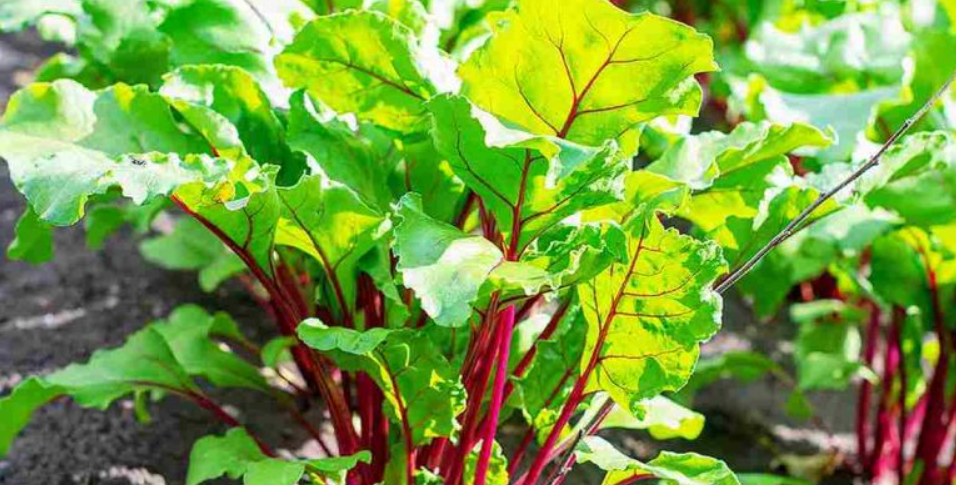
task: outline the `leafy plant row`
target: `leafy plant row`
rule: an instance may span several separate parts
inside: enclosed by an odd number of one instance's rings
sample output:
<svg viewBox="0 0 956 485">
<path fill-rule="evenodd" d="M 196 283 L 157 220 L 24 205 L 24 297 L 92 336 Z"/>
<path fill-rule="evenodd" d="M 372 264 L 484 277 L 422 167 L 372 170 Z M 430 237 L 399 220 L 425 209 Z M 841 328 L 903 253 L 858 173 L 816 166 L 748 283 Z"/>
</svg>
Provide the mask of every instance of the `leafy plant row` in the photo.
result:
<svg viewBox="0 0 956 485">
<path fill-rule="evenodd" d="M 920 177 L 945 177 L 952 139 L 944 132 L 907 137 L 850 195 L 820 195 L 853 168 L 835 169 L 845 134 L 799 122 L 774 122 L 756 113 L 730 131 L 688 135 L 672 125 L 699 113 L 705 96 L 699 78 L 718 90 L 713 40 L 689 26 L 651 13 L 630 14 L 603 0 L 489 2 L 349 1 L 258 4 L 220 0 L 17 0 L 0 7 L 0 29 L 37 25 L 43 35 L 73 44 L 76 55 L 56 55 L 38 71 L 38 80 L 11 97 L 0 126 L 0 149 L 14 183 L 29 202 L 8 255 L 37 263 L 52 258 L 52 228 L 84 221 L 93 247 L 124 223 L 147 230 L 160 213 L 174 214 L 174 229 L 142 243 L 146 258 L 170 268 L 196 270 L 205 290 L 234 278 L 264 307 L 280 336 L 264 344 L 248 340 L 230 318 L 188 305 L 131 336 L 122 348 L 98 351 L 88 362 L 25 381 L 0 403 L 0 451 L 5 452 L 36 408 L 64 396 L 97 409 L 130 397 L 144 418 L 150 401 L 170 394 L 191 401 L 231 428 L 225 435 L 202 438 L 192 449 L 187 484 L 228 476 L 252 484 L 341 483 L 548 484 L 563 482 L 574 464 L 592 463 L 605 471 L 605 485 L 658 479 L 666 483 L 740 483 L 723 462 L 702 455 L 665 453 L 643 462 L 619 452 L 596 433 L 610 427 L 649 430 L 653 436 L 695 438 L 702 417 L 667 397 L 689 382 L 704 343 L 720 329 L 723 288 L 748 271 L 791 220 L 826 223 L 882 209 L 906 220 Z M 291 459 L 257 436 L 255 422 L 241 422 L 217 402 L 211 386 L 262 393 L 319 443 L 326 456 Z M 939 368 L 949 366 L 945 321 L 932 302 L 947 300 L 935 272 L 928 272 L 927 301 L 888 300 L 902 316 L 922 302 L 938 316 Z M 772 257 L 744 280 L 745 291 L 785 291 L 800 279 L 784 278 L 762 288 Z M 925 402 L 947 407 L 946 371 L 936 371 Z M 517 446 L 504 446 L 503 423 L 513 417 L 528 428 Z M 821 168 L 816 179 L 787 155 L 811 152 Z M 769 80 L 752 78 L 737 86 L 767 92 Z M 939 253 L 931 228 L 923 232 L 928 255 Z M 322 409 L 322 424 L 306 416 L 310 408 Z M 692 236 L 677 229 L 679 219 L 693 225 Z M 881 257 L 875 242 L 868 265 Z"/>
</svg>

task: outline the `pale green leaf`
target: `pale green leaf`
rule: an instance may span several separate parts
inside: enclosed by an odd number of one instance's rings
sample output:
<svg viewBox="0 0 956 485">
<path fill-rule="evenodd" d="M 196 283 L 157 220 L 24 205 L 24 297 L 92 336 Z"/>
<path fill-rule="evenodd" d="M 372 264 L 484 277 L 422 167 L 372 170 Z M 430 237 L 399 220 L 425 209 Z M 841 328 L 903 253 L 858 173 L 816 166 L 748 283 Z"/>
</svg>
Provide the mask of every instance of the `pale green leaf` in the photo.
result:
<svg viewBox="0 0 956 485">
<path fill-rule="evenodd" d="M 422 308 L 441 326 L 460 326 L 465 324 L 472 313 L 471 305 L 477 297 L 479 289 L 502 259 L 502 253 L 494 244 L 482 237 L 465 233 L 450 225 L 435 220 L 422 213 L 421 198 L 416 194 L 408 194 L 398 203 L 396 215 L 399 220 L 395 229 L 394 251 L 398 259 L 397 269 L 401 274 L 405 286 L 415 291 L 422 304 Z"/>
<path fill-rule="evenodd" d="M 654 439 L 663 440 L 678 438 L 693 440 L 697 438 L 703 430 L 705 422 L 704 415 L 691 410 L 663 396 L 656 396 L 638 404 L 636 409 L 640 413 L 635 416 L 629 411 L 619 407 L 614 407 L 601 424 L 601 429 L 609 429 L 614 428 L 647 430 Z"/>
<path fill-rule="evenodd" d="M 374 12 L 360 12 L 352 11 L 319 18 L 307 24 L 277 58 L 276 63 L 279 74 L 288 87 L 307 89 L 309 93 L 340 113 L 355 113 L 360 119 L 402 132 L 419 131 L 425 128 L 426 114 L 423 102 L 437 91 L 417 59 L 419 49 L 410 30 L 387 16 Z"/>
<path fill-rule="evenodd" d="M 364 201 L 373 207 L 384 210 L 388 208 L 392 200 L 387 181 L 387 170 L 390 164 L 395 162 L 377 151 L 370 140 L 363 138 L 344 122 L 321 110 L 305 92 L 299 91 L 291 97 L 287 137 L 291 147 L 308 155 L 328 177 L 349 187 L 362 197 Z"/>
<path fill-rule="evenodd" d="M 73 364 L 44 378 L 45 383 L 57 386 L 83 406 L 104 409 L 117 398 L 140 390 L 159 389 L 194 390 L 195 386 L 184 367 L 180 364 L 165 337 L 156 327 L 149 326 L 128 338 L 122 347 L 114 349 L 96 351 L 86 364 Z"/>
<path fill-rule="evenodd" d="M 630 225 L 626 259 L 615 263 L 595 278 L 578 286 L 578 293 L 588 324 L 587 345 L 582 365 L 585 369 L 594 361 L 588 389 L 607 391 L 619 405 L 638 415 L 640 401 L 666 391 L 676 391 L 686 383 L 697 360 L 700 342 L 709 339 L 720 327 L 722 301 L 710 286 L 726 268 L 718 247 L 712 243 L 701 242 L 662 226 L 653 211 L 636 217 Z"/>
<path fill-rule="evenodd" d="M 121 187 L 124 194 L 139 205 L 159 195 L 166 195 L 182 184 L 221 177 L 225 169 L 222 162 L 202 155 L 207 149 L 198 137 L 184 133 L 174 120 L 167 104 L 158 96 L 147 92 L 145 88 L 120 85 L 95 93 L 71 81 L 63 80 L 48 84 L 33 84 L 13 96 L 0 126 L 0 153 L 8 162 L 12 179 L 41 218 L 55 225 L 72 225 L 83 215 L 86 202 L 91 195 L 103 193 L 113 186 Z"/>
<path fill-rule="evenodd" d="M 692 453 L 679 454 L 663 451 L 654 459 L 646 463 L 631 458 L 623 454 L 602 438 L 592 436 L 582 439 L 575 452 L 580 463 L 592 463 L 607 472 L 601 485 L 610 485 L 624 482 L 635 477 L 657 478 L 662 485 L 740 485 L 737 477 L 722 461 Z"/>
<path fill-rule="evenodd" d="M 663 115 L 697 115 L 702 93 L 693 76 L 698 73 L 716 70 L 711 39 L 680 23 L 648 13 L 630 14 L 603 0 L 568 0 L 557 9 L 550 0 L 518 0 L 514 9 L 490 18 L 493 32 L 489 41 L 472 55 L 459 71 L 463 81 L 463 93 L 484 109 L 530 133 L 555 136 L 585 145 L 600 146 L 608 140 L 618 140 L 626 154 L 635 154 L 641 124 Z"/>
</svg>

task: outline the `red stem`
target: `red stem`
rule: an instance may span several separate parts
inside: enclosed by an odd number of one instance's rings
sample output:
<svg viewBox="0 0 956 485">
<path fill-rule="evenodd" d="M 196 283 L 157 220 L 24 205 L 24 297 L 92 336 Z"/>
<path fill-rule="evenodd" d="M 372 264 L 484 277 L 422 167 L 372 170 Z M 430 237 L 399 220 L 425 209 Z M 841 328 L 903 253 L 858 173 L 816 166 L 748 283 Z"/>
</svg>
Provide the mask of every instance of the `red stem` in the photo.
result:
<svg viewBox="0 0 956 485">
<path fill-rule="evenodd" d="M 869 454 L 868 448 L 869 432 L 869 414 L 872 396 L 872 384 L 868 379 L 863 379 L 860 386 L 857 404 L 856 422 L 857 454 L 859 462 L 865 470 Z M 873 367 L 879 338 L 880 314 L 879 308 L 871 302 L 866 302 L 871 311 L 869 321 L 866 331 L 866 340 L 864 350 L 864 364 L 869 368 Z"/>
<path fill-rule="evenodd" d="M 896 345 L 896 353 L 898 357 L 898 370 L 900 387 L 898 395 L 899 418 L 898 423 L 899 447 L 897 461 L 897 473 L 898 483 L 904 484 L 907 471 L 907 463 L 905 458 L 907 441 L 907 417 L 906 400 L 908 384 L 908 380 L 905 357 L 903 350 L 903 328 L 906 318 L 905 310 L 900 307 L 895 307 L 892 325 L 893 339 Z"/>
<path fill-rule="evenodd" d="M 515 452 L 509 464 L 509 475 L 513 475 L 518 470 L 524 454 L 534 438 L 535 434 L 535 429 L 532 424 L 526 432 L 521 442 Z M 552 391 L 545 403 L 545 407 L 549 406 L 559 394 L 575 370 L 575 366 L 566 370 L 555 389 Z"/>
<path fill-rule="evenodd" d="M 573 413 L 585 396 L 585 389 L 590 376 L 600 361 L 601 350 L 605 342 L 613 320 L 617 315 L 618 306 L 624 294 L 641 254 L 646 234 L 646 227 L 643 227 L 635 252 L 632 256 L 628 270 L 612 301 L 607 314 L 595 341 L 590 359 L 577 380 L 573 389 L 547 439 L 532 464 L 525 478 L 519 482 L 523 485 L 533 485 L 537 482 L 544 467 L 553 457 L 554 448 L 563 429 L 568 423 Z"/>
<path fill-rule="evenodd" d="M 946 402 L 946 391 L 950 357 L 949 340 L 946 335 L 943 312 L 940 301 L 936 275 L 928 260 L 925 252 L 921 248 L 919 252 L 923 255 L 934 316 L 934 324 L 940 348 L 939 355 L 927 393 L 928 395 L 927 405 L 916 450 L 915 458 L 923 464 L 924 470 L 919 481 L 919 485 L 939 485 L 944 478 L 938 462 L 940 453 L 946 438 L 946 430 L 949 419 Z"/>
<path fill-rule="evenodd" d="M 887 333 L 884 355 L 883 371 L 877 416 L 877 423 L 873 449 L 870 463 L 870 479 L 876 482 L 885 474 L 900 466 L 896 461 L 898 457 L 897 447 L 901 445 L 896 427 L 892 427 L 895 403 L 892 399 L 893 385 L 901 363 L 901 357 L 898 352 L 899 347 L 896 341 L 897 334 L 893 328 L 888 328 Z M 896 316 L 894 313 L 894 325 Z"/>
<path fill-rule="evenodd" d="M 492 392 L 492 397 L 483 435 L 483 441 L 476 467 L 474 485 L 482 485 L 486 483 L 487 474 L 496 434 L 501 408 L 503 407 L 505 386 L 509 372 L 509 364 L 510 350 L 514 326 L 515 314 L 515 307 L 513 305 L 507 307 L 501 314 L 499 318 L 497 346 L 497 369 Z"/>
</svg>

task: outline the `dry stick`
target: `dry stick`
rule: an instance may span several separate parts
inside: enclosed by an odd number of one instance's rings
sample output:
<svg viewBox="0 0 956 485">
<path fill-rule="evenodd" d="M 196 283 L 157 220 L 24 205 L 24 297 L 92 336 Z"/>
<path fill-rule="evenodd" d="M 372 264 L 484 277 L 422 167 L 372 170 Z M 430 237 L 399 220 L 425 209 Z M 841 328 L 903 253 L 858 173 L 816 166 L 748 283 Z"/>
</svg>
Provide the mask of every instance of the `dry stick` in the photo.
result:
<svg viewBox="0 0 956 485">
<path fill-rule="evenodd" d="M 868 161 L 834 187 L 821 195 L 790 222 L 787 226 L 745 263 L 726 277 L 715 289 L 719 293 L 724 293 L 758 264 L 768 253 L 781 244 L 794 234 L 802 224 L 808 220 L 814 212 L 826 202 L 858 179 L 865 173 L 879 164 L 880 160 L 887 150 L 932 108 L 949 89 L 956 79 L 955 70 L 937 92 L 912 116 L 903 123 L 897 130 Z"/>
</svg>

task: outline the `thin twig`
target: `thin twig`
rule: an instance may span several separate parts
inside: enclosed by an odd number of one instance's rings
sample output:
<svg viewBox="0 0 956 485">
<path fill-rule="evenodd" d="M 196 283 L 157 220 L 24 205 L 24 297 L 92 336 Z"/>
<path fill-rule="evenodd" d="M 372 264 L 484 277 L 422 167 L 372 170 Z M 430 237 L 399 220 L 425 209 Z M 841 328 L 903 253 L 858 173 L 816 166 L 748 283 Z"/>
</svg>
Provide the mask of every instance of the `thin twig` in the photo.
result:
<svg viewBox="0 0 956 485">
<path fill-rule="evenodd" d="M 254 3 L 254 0 L 243 0 L 244 2 L 252 11 L 260 21 L 266 28 L 272 38 L 276 38 L 276 32 L 267 18 L 262 12 L 262 11 L 258 9 Z"/>
<path fill-rule="evenodd" d="M 794 234 L 798 228 L 810 218 L 813 213 L 827 201 L 861 177 L 865 173 L 879 164 L 880 159 L 896 141 L 900 138 L 928 112 L 943 96 L 949 89 L 956 79 L 956 70 L 936 93 L 912 116 L 904 122 L 870 159 L 837 185 L 821 195 L 797 216 L 779 233 L 744 264 L 732 272 L 715 288 L 718 293 L 724 293 L 751 270 L 772 250 L 781 244 Z"/>
</svg>

